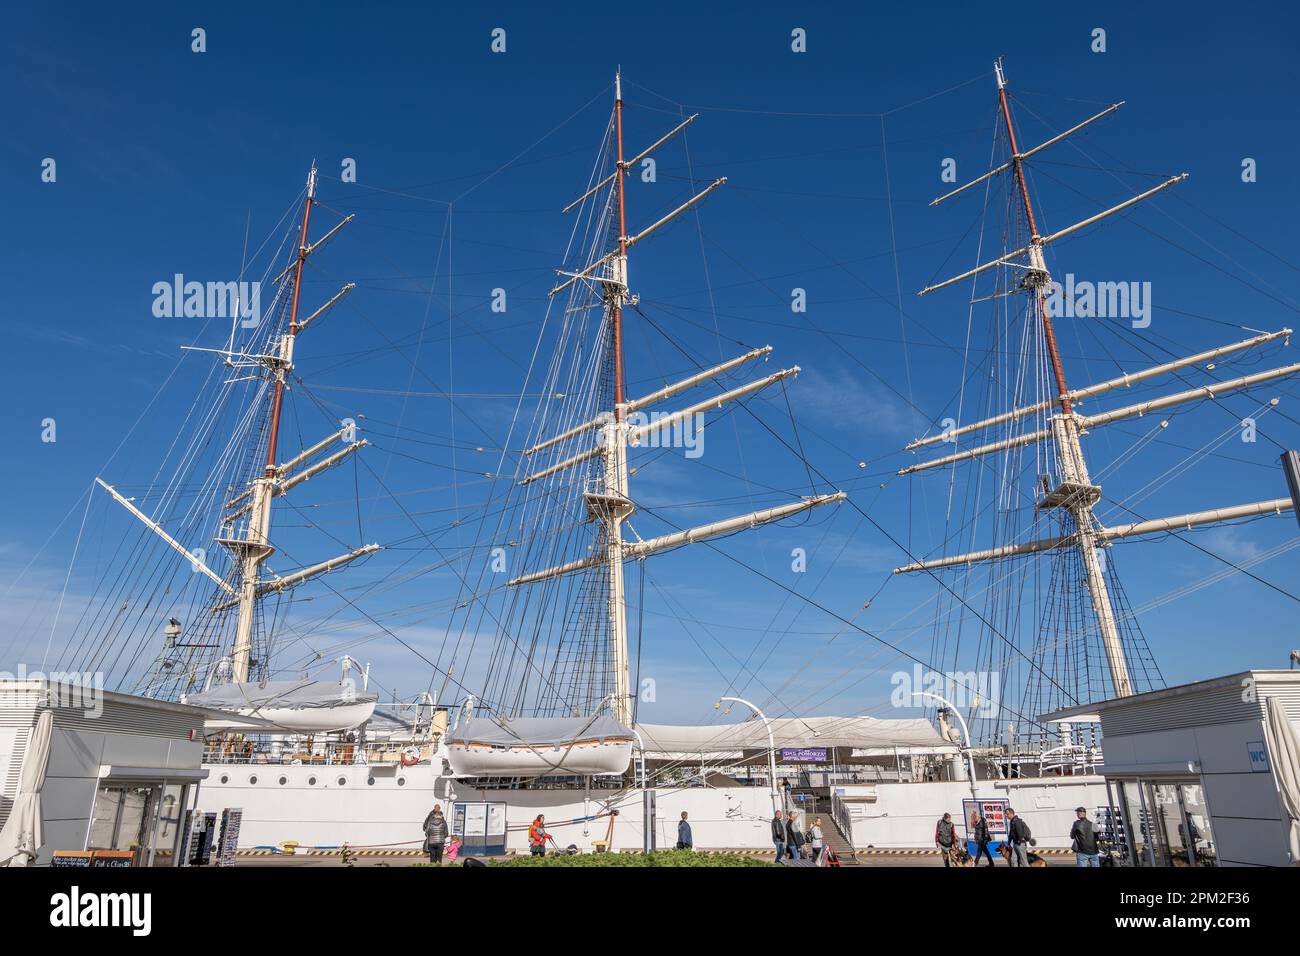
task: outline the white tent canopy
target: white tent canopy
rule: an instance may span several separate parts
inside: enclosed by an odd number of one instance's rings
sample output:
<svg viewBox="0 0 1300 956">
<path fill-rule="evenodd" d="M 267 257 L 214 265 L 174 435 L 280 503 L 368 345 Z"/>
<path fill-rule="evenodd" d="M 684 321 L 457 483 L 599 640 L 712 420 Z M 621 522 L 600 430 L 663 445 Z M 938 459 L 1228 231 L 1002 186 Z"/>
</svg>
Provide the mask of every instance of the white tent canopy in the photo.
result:
<svg viewBox="0 0 1300 956">
<path fill-rule="evenodd" d="M 942 739 L 931 723 L 924 719 L 881 719 L 866 717 L 811 717 L 807 718 L 777 718 L 769 721 L 775 748 L 823 748 L 886 749 L 895 747 L 938 748 L 955 751 L 957 747 Z M 754 718 L 740 723 L 693 726 L 638 724 L 636 728 L 647 754 L 717 754 L 757 749 L 766 750 L 769 746 L 767 727 L 761 719 Z"/>
</svg>

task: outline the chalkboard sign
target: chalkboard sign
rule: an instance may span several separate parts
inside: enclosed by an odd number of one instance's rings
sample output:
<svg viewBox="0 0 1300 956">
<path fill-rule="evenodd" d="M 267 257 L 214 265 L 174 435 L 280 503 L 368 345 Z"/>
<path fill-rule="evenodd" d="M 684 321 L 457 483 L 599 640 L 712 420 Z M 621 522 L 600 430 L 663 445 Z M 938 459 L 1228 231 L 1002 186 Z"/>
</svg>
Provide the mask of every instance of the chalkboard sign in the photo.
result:
<svg viewBox="0 0 1300 956">
<path fill-rule="evenodd" d="M 135 854 L 131 851 L 110 851 L 98 850 L 93 852 L 91 866 L 96 868 L 103 867 L 133 867 Z"/>
<path fill-rule="evenodd" d="M 221 831 L 218 846 L 218 856 L 216 866 L 235 866 L 240 827 L 242 820 L 242 809 L 228 808 L 222 811 Z"/>
<path fill-rule="evenodd" d="M 89 868 L 92 864 L 92 853 L 88 851 L 54 851 L 51 861 L 51 866 L 57 868 Z"/>
</svg>

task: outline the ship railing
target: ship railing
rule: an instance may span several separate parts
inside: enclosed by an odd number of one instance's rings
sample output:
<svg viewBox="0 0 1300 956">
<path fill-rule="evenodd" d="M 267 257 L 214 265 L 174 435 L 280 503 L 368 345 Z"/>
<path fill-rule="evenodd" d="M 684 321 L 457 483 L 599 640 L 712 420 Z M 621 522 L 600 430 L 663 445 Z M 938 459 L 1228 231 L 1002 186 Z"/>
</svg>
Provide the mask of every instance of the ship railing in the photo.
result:
<svg viewBox="0 0 1300 956">
<path fill-rule="evenodd" d="M 315 741 L 309 746 L 305 743 L 284 742 L 277 745 L 268 740 L 251 739 L 239 742 L 211 742 L 204 749 L 203 762 L 218 764 L 293 765 L 384 765 L 429 762 L 437 748 L 438 734 L 432 738 L 421 741 L 385 740 L 361 743 L 342 741 Z"/>
<path fill-rule="evenodd" d="M 856 851 L 853 839 L 852 819 L 845 801 L 840 795 L 833 795 L 831 802 L 831 818 L 851 851 Z"/>
</svg>

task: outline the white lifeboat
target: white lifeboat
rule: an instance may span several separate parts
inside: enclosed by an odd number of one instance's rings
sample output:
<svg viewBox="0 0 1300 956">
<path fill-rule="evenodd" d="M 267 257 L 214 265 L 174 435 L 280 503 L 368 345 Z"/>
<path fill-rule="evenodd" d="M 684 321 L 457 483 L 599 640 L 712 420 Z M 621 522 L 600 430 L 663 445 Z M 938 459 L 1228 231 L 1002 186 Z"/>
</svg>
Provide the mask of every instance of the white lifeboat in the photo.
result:
<svg viewBox="0 0 1300 956">
<path fill-rule="evenodd" d="M 463 777 L 622 774 L 630 764 L 634 738 L 633 732 L 609 715 L 580 718 L 521 718 L 469 717 L 463 715 L 446 739 L 447 755 L 454 775 Z"/>
<path fill-rule="evenodd" d="M 286 731 L 304 733 L 326 733 L 354 729 L 369 720 L 373 713 L 378 699 L 376 694 L 357 690 L 349 683 L 306 680 L 257 683 L 229 683 L 195 695 L 188 695 L 184 702 L 198 706 L 227 711 L 242 717 L 250 717 L 269 722 Z"/>
</svg>

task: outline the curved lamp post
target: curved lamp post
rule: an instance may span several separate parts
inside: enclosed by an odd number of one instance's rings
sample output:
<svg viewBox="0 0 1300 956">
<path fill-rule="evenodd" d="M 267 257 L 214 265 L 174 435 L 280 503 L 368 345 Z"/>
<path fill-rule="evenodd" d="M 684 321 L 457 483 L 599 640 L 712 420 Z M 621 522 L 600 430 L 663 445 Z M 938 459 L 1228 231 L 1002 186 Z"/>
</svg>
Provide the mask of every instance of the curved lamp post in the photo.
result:
<svg viewBox="0 0 1300 956">
<path fill-rule="evenodd" d="M 930 698 L 947 707 L 949 711 L 957 717 L 965 740 L 965 747 L 962 748 L 968 764 L 969 780 L 973 797 L 977 798 L 976 789 L 976 777 L 973 759 L 970 752 L 971 742 L 967 724 L 957 708 L 951 702 L 936 694 L 928 692 L 913 692 L 911 697 L 919 697 Z"/>
<path fill-rule="evenodd" d="M 769 740 L 769 763 L 770 793 L 774 815 L 780 809 L 778 799 L 776 776 L 775 747 L 770 722 L 763 712 L 754 704 L 744 699 L 733 697 L 722 697 L 715 704 L 715 709 L 720 708 L 720 704 L 724 701 L 740 703 L 750 708 L 764 723 Z"/>
</svg>

